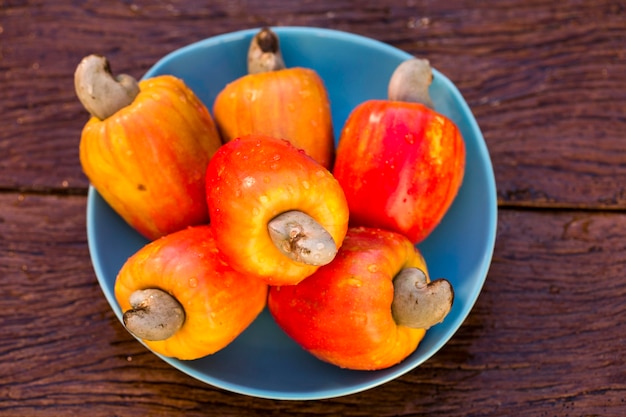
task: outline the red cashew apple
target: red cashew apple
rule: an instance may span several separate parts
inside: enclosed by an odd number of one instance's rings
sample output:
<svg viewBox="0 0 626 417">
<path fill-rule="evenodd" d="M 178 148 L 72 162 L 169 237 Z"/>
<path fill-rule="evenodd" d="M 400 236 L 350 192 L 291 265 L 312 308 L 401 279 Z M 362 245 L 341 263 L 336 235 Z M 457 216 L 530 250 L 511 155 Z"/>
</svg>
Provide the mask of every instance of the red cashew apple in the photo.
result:
<svg viewBox="0 0 626 417">
<path fill-rule="evenodd" d="M 384 228 L 403 233 L 414 243 L 424 240 L 440 222 L 451 205 L 462 183 L 465 165 L 465 144 L 458 128 L 452 120 L 428 107 L 432 105 L 427 91 L 433 76 L 428 61 L 414 59 L 405 62 L 396 69 L 389 83 L 389 100 L 369 100 L 357 106 L 349 116 L 342 130 L 338 147 L 333 173 L 344 189 L 351 213 L 351 225 L 359 225 Z"/>
<path fill-rule="evenodd" d="M 249 134 L 260 134 L 288 140 L 305 151 L 327 169 L 331 168 L 334 151 L 334 136 L 330 104 L 327 91 L 322 80 L 314 70 L 301 67 L 286 68 L 282 56 L 277 35 L 270 28 L 263 28 L 254 37 L 250 45 L 248 60 L 248 74 L 228 84 L 216 97 L 213 108 L 213 113 L 224 142 Z"/>
<path fill-rule="evenodd" d="M 204 175 L 209 159 L 221 144 L 221 139 L 209 111 L 195 94 L 178 78 L 168 75 L 160 76 L 138 82 L 128 75 L 113 76 L 106 57 L 91 55 L 82 60 L 75 71 L 75 84 L 77 97 L 92 116 L 83 128 L 80 144 L 80 159 L 83 170 L 93 186 L 119 215 L 136 230 L 150 240 L 192 225 L 209 223 L 204 187 Z"/>
<path fill-rule="evenodd" d="M 208 166 L 206 176 L 206 192 L 211 224 L 215 227 L 217 244 L 226 261 L 237 270 L 258 276 L 270 284 L 277 285 L 294 284 L 309 276 L 320 266 L 331 261 L 341 245 L 348 226 L 348 208 L 342 188 L 329 171 L 301 150 L 285 140 L 259 135 L 248 135 L 226 143 L 215 153 Z"/>
<path fill-rule="evenodd" d="M 124 314 L 123 318 L 126 328 L 154 351 L 163 355 L 184 360 L 196 359 L 216 352 L 224 348 L 240 334 L 258 315 L 266 305 L 267 285 L 254 277 L 235 271 L 222 260 L 216 246 L 212 228 L 208 225 L 192 226 L 150 242 L 126 261 L 117 276 L 114 289 L 116 298 Z"/>
<path fill-rule="evenodd" d="M 341 248 L 332 262 L 319 268 L 314 274 L 296 285 L 269 287 L 268 308 L 278 325 L 292 338 L 305 349 L 320 359 L 343 368 L 359 370 L 371 370 L 387 368 L 400 362 L 414 351 L 425 334 L 427 328 L 442 321 L 450 310 L 453 300 L 453 289 L 446 279 L 429 280 L 424 258 L 406 237 L 397 233 L 381 229 L 359 227 L 349 229 Z"/>
</svg>

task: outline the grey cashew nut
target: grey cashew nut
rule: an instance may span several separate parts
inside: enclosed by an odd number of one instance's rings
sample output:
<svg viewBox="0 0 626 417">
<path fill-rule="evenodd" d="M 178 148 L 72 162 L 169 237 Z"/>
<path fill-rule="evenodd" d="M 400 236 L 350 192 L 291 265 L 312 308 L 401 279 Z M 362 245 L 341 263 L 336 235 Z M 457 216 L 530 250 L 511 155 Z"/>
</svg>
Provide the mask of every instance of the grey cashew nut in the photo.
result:
<svg viewBox="0 0 626 417">
<path fill-rule="evenodd" d="M 389 100 L 419 103 L 423 104 L 431 109 L 435 109 L 429 93 L 429 88 L 433 79 L 432 69 L 428 60 L 424 59 L 414 58 L 402 62 L 395 70 L 391 77 L 388 87 L 388 96 Z"/>
<path fill-rule="evenodd" d="M 108 60 L 102 56 L 93 54 L 86 57 L 80 62 L 75 71 L 74 76 L 75 91 L 78 98 L 85 108 L 91 115 L 103 120 L 114 114 L 119 110 L 131 104 L 139 93 L 138 82 L 131 76 L 124 74 L 116 76 L 112 74 Z"/>
<path fill-rule="evenodd" d="M 132 334 L 141 339 L 152 341 L 159 341 L 168 339 L 176 333 L 182 326 L 185 320 L 185 311 L 179 302 L 170 294 L 160 289 L 152 289 L 138 290 L 132 293 L 129 300 L 131 309 L 123 313 L 123 321 L 125 326 Z"/>
<path fill-rule="evenodd" d="M 444 279 L 439 279 L 428 282 L 426 275 L 423 271 L 417 268 L 405 268 L 393 279 L 394 291 L 394 296 L 392 304 L 392 314 L 396 323 L 407 327 L 427 329 L 441 322 L 451 310 L 454 298 L 454 292 L 450 282 Z"/>
<path fill-rule="evenodd" d="M 309 265 L 319 266 L 327 264 L 333 260 L 337 253 L 338 249 L 334 240 L 327 230 L 322 227 L 317 221 L 310 216 L 300 211 L 293 210 L 281 214 L 272 219 L 268 224 L 268 232 L 274 244 L 284 255 L 297 262 Z"/>
<path fill-rule="evenodd" d="M 282 55 L 277 35 L 270 28 L 262 28 L 253 38 L 250 44 L 248 54 L 248 74 L 254 74 L 279 70 L 286 68 Z"/>
</svg>

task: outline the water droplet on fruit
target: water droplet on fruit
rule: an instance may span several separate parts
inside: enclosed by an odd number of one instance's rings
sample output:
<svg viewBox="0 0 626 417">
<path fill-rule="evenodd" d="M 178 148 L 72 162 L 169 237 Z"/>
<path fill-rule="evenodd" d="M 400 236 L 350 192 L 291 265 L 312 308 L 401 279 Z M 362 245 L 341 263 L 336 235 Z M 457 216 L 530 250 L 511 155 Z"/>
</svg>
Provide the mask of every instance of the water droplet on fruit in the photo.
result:
<svg viewBox="0 0 626 417">
<path fill-rule="evenodd" d="M 266 195 L 262 195 L 259 197 L 259 201 L 263 204 L 268 204 L 269 202 L 269 197 Z"/>
<path fill-rule="evenodd" d="M 356 278 L 349 278 L 347 281 L 348 285 L 359 288 L 363 284 L 361 280 Z"/>
<path fill-rule="evenodd" d="M 271 162 L 269 166 L 271 170 L 276 170 L 278 169 L 280 165 L 276 162 L 281 160 L 281 155 L 279 154 L 274 154 L 270 160 L 275 162 Z"/>
<path fill-rule="evenodd" d="M 405 136 L 405 138 L 406 142 L 410 144 L 414 144 L 415 142 L 415 138 L 413 134 L 411 133 L 407 133 Z"/>
<path fill-rule="evenodd" d="M 383 114 L 380 112 L 374 112 L 370 114 L 369 121 L 370 124 L 378 124 L 382 118 Z"/>
<path fill-rule="evenodd" d="M 307 181 L 302 181 L 302 183 L 301 183 L 304 189 L 308 190 L 309 188 L 310 190 L 310 183 Z"/>
<path fill-rule="evenodd" d="M 189 287 L 194 288 L 196 288 L 198 284 L 198 279 L 193 277 L 189 279 L 188 282 Z"/>
<path fill-rule="evenodd" d="M 252 187 L 255 183 L 256 181 L 254 177 L 248 176 L 243 179 L 243 186 L 248 188 Z"/>
<path fill-rule="evenodd" d="M 316 172 L 316 176 L 319 178 L 321 178 L 325 177 L 326 174 L 324 170 L 319 170 Z"/>
<path fill-rule="evenodd" d="M 260 213 L 260 209 L 258 207 L 254 207 L 252 210 L 253 217 L 254 216 L 258 216 Z"/>
<path fill-rule="evenodd" d="M 378 272 L 378 265 L 374 264 L 370 264 L 367 268 L 369 272 L 374 273 Z"/>
</svg>

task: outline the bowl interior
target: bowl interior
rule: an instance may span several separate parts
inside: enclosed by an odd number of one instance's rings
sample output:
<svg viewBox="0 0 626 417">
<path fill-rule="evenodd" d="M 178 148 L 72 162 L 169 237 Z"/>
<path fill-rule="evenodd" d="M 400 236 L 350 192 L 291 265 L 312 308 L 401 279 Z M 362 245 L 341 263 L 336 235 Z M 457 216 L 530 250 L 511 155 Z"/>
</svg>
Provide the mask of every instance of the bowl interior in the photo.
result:
<svg viewBox="0 0 626 417">
<path fill-rule="evenodd" d="M 438 351 L 454 334 L 468 315 L 480 292 L 490 264 L 495 240 L 497 213 L 495 181 L 489 155 L 480 130 L 470 110 L 456 87 L 442 74 L 435 70 L 431 93 L 437 110 L 454 120 L 462 131 L 467 147 L 466 174 L 457 198 L 442 222 L 426 241 L 419 245 L 426 259 L 432 276 L 449 278 L 455 289 L 455 302 L 451 312 L 442 323 L 430 329 L 416 351 L 403 362 L 389 369 L 368 372 L 344 370 L 322 362 L 305 352 L 280 330 L 266 311 L 239 337 L 225 349 L 208 357 L 192 361 L 183 361 L 162 357 L 164 361 L 193 377 L 222 389 L 258 397 L 277 399 L 320 399 L 350 394 L 377 386 L 414 369 Z M 287 67 L 300 66 L 314 68 L 323 79 L 330 95 L 336 137 L 350 112 L 356 105 L 368 99 L 385 99 L 390 75 L 398 64 L 412 56 L 402 51 L 377 41 L 352 34 L 326 29 L 284 27 L 274 29 L 278 35 Z M 226 84 L 246 73 L 246 55 L 250 40 L 258 29 L 251 29 L 210 38 L 184 47 L 164 57 L 145 74 L 145 78 L 163 74 L 171 74 L 182 78 L 210 109 L 217 94 Z M 87 231 L 91 258 L 100 286 L 118 319 L 122 314 L 112 292 L 116 276 L 126 259 L 148 242 L 123 222 L 92 187 L 89 192 L 87 207 Z"/>
</svg>

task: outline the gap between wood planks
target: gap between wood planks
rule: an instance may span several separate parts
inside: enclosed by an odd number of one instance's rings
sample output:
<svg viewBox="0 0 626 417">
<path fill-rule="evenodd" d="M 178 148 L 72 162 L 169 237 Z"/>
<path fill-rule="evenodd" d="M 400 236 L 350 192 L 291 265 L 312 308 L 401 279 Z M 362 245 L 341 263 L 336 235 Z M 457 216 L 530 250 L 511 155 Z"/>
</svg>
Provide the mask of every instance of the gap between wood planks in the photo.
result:
<svg viewBox="0 0 626 417">
<path fill-rule="evenodd" d="M 513 202 L 509 201 L 498 200 L 498 210 L 505 209 L 528 211 L 568 211 L 595 212 L 626 213 L 626 207 L 613 205 L 604 205 L 600 203 L 592 204 L 580 204 L 552 202 L 522 201 L 517 201 Z"/>
</svg>

